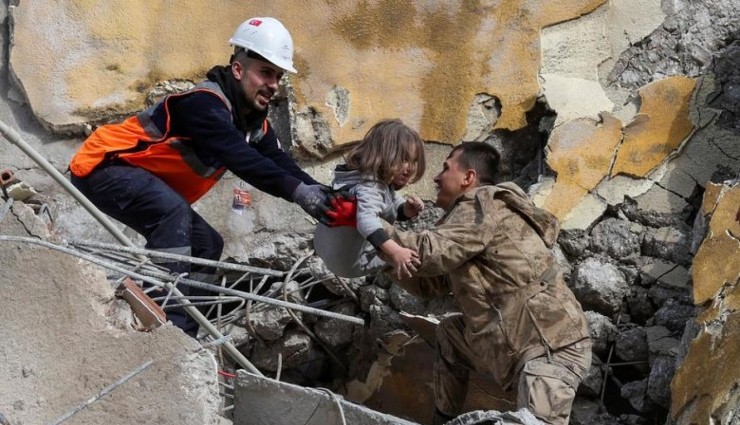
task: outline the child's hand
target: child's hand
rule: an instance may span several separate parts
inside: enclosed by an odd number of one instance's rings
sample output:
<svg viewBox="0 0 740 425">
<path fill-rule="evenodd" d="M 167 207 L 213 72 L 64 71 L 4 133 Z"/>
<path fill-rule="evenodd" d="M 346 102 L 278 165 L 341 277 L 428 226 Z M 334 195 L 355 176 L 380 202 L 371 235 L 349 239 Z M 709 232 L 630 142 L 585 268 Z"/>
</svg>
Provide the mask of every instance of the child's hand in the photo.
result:
<svg viewBox="0 0 740 425">
<path fill-rule="evenodd" d="M 390 259 L 394 267 L 398 279 L 402 279 L 405 277 L 412 277 L 413 273 L 417 270 L 416 266 L 420 263 L 419 260 L 418 255 L 415 251 L 405 248 L 399 246 L 399 249 L 394 252 Z"/>
<path fill-rule="evenodd" d="M 397 279 L 402 279 L 405 277 L 411 277 L 416 270 L 420 262 L 418 255 L 415 251 L 403 247 L 394 241 L 392 240 L 387 240 L 381 247 L 382 251 L 386 254 L 388 260 L 391 264 L 396 272 Z"/>
<path fill-rule="evenodd" d="M 409 196 L 406 201 L 403 208 L 404 215 L 408 218 L 412 218 L 417 216 L 424 208 L 424 202 L 417 196 Z"/>
</svg>

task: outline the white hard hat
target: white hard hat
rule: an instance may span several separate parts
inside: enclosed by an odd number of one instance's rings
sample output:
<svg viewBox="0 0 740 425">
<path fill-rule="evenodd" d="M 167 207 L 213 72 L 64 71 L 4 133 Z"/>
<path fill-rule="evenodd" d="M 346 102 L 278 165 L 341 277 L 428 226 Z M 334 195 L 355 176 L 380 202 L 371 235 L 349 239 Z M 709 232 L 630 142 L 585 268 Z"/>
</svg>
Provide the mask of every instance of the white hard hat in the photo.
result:
<svg viewBox="0 0 740 425">
<path fill-rule="evenodd" d="M 294 73 L 298 72 L 293 68 L 293 41 L 288 31 L 281 22 L 276 19 L 268 17 L 255 17 L 247 20 L 240 24 L 229 41 L 231 45 L 243 48 L 256 53 L 263 57 L 275 65 L 285 70 Z"/>
</svg>

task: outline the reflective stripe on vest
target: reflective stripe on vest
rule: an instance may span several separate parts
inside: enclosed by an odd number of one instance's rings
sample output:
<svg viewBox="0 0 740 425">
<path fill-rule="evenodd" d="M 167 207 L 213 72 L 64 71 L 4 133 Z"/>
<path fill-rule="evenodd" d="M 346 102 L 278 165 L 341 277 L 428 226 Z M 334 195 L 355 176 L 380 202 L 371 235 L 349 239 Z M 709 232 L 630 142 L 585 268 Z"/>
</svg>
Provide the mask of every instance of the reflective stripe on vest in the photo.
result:
<svg viewBox="0 0 740 425">
<path fill-rule="evenodd" d="M 126 120 L 119 124 L 100 126 L 85 142 L 70 162 L 70 170 L 75 176 L 85 177 L 104 161 L 116 158 L 137 167 L 147 170 L 161 179 L 189 202 L 193 203 L 210 190 L 226 171 L 225 167 L 215 168 L 202 163 L 194 151 L 183 142 L 183 138 L 170 136 L 171 119 L 168 100 L 200 91 L 206 91 L 217 95 L 231 111 L 232 106 L 218 85 L 214 82 L 206 81 L 183 93 L 169 95 L 157 104 Z M 164 133 L 157 127 L 152 120 L 155 109 L 161 105 L 165 108 L 166 122 Z M 250 143 L 256 143 L 266 134 L 268 124 L 266 119 L 260 128 L 254 130 L 247 134 L 246 141 Z"/>
</svg>

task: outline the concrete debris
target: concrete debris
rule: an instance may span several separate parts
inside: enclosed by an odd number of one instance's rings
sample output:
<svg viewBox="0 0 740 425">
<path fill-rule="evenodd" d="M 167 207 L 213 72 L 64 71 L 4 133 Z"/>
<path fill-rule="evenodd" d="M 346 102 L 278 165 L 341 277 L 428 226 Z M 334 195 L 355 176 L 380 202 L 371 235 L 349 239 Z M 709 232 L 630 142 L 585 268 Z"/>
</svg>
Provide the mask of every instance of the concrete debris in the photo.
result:
<svg viewBox="0 0 740 425">
<path fill-rule="evenodd" d="M 199 344 L 169 324 L 146 333 L 134 331 L 132 314 L 127 304 L 115 302 L 115 294 L 102 270 L 67 254 L 41 246 L 5 240 L 0 242 L 0 258 L 3 264 L 0 276 L 0 339 L 14 343 L 0 345 L 0 374 L 3 378 L 0 394 L 2 413 L 10 424 L 50 423 L 147 361 L 154 361 L 147 369 L 130 381 L 75 415 L 74 424 L 112 424 L 150 423 L 153 417 L 160 424 L 217 424 L 220 402 L 215 373 L 217 366 L 213 353 L 199 349 Z M 29 207 L 17 202 L 13 207 L 14 214 L 0 223 L 3 234 L 25 234 L 39 217 L 18 214 Z M 128 318 L 126 323 L 108 321 L 112 316 Z M 160 398 L 152 395 L 166 395 L 167 403 L 163 405 Z"/>
<path fill-rule="evenodd" d="M 465 413 L 448 422 L 444 425 L 545 425 L 540 421 L 527 409 L 521 409 L 513 412 L 483 411 L 479 410 Z"/>
<path fill-rule="evenodd" d="M 586 310 L 585 313 L 588 323 L 589 334 L 592 340 L 592 349 L 594 353 L 601 354 L 605 354 L 612 343 L 617 332 L 617 328 L 608 317 L 594 311 Z"/>
<path fill-rule="evenodd" d="M 7 196 L 11 197 L 18 201 L 26 201 L 39 193 L 27 184 L 23 182 L 15 182 L 5 187 L 5 191 L 7 192 Z"/>
<path fill-rule="evenodd" d="M 655 408 L 655 406 L 647 396 L 648 380 L 646 379 L 630 382 L 623 385 L 620 390 L 620 394 L 622 398 L 628 400 L 631 406 L 639 413 L 643 414 L 652 412 Z"/>
<path fill-rule="evenodd" d="M 618 333 L 614 344 L 615 349 L 614 353 L 623 361 L 630 362 L 643 361 L 647 365 L 648 355 L 648 343 L 646 330 L 642 327 L 635 327 Z"/>
<path fill-rule="evenodd" d="M 626 262 L 638 256 L 640 252 L 640 236 L 641 226 L 633 224 L 626 220 L 608 218 L 595 225 L 591 232 L 590 247 L 593 252 L 600 253 L 618 260 L 622 262 Z"/>
<path fill-rule="evenodd" d="M 61 424 L 81 411 L 96 401 L 105 396 L 119 386 L 124 384 L 129 380 L 133 378 L 147 368 L 152 365 L 153 361 L 149 360 L 131 371 L 121 378 L 112 384 L 102 389 L 94 396 L 77 406 L 51 423 L 55 425 Z"/>
<path fill-rule="evenodd" d="M 325 389 L 307 388 L 267 378 L 262 378 L 240 371 L 235 382 L 235 400 L 234 425 L 272 425 L 295 424 L 318 425 L 411 425 L 416 423 L 407 420 L 378 412 L 345 400 L 339 395 Z"/>
<path fill-rule="evenodd" d="M 623 273 L 613 264 L 595 257 L 591 257 L 579 264 L 576 268 L 572 285 L 573 291 L 586 309 L 592 309 L 607 316 L 611 316 L 619 311 L 622 306 L 623 300 L 630 288 Z"/>
<path fill-rule="evenodd" d="M 346 322 L 328 318 L 320 318 L 314 326 L 314 331 L 319 340 L 325 343 L 330 347 L 334 349 L 346 347 L 352 342 L 354 331 L 356 325 Z M 330 309 L 331 311 L 350 316 L 357 314 L 357 305 L 353 302 L 344 302 Z"/>
<path fill-rule="evenodd" d="M 598 356 L 595 356 L 591 366 L 585 375 L 577 390 L 577 394 L 589 399 L 598 399 L 604 387 L 604 383 L 605 375 L 604 371 L 605 367 L 603 363 Z"/>
<path fill-rule="evenodd" d="M 740 263 L 733 261 L 739 251 L 740 157 L 740 24 L 736 0 L 650 0 L 542 2 L 541 9 L 506 6 L 503 15 L 488 5 L 475 12 L 451 2 L 379 2 L 358 12 L 347 6 L 339 16 L 311 6 L 294 16 L 281 0 L 287 22 L 335 22 L 337 26 L 319 37 L 294 24 L 301 51 L 300 75 L 284 79 L 268 114 L 283 145 L 317 181 L 329 182 L 337 146 L 361 137 L 378 114 L 398 113 L 426 139 L 427 176 L 401 193 L 422 195 L 427 201 L 420 218 L 398 226 L 421 230 L 433 227 L 444 211 L 433 206 L 433 176 L 453 145 L 465 140 L 483 141 L 500 149 L 504 163 L 499 178 L 516 181 L 560 220 L 562 229 L 554 250 L 567 282 L 587 312 L 594 359 L 578 391 L 571 417 L 572 425 L 740 423 L 740 378 L 736 364 L 740 354 Z M 333 277 L 310 249 L 313 224 L 297 206 L 252 189 L 252 204 L 239 216 L 222 203 L 232 196 L 236 178 L 230 173 L 194 208 L 224 235 L 224 262 L 198 263 L 219 268 L 220 283 L 210 286 L 184 275 L 178 282 L 214 292 L 204 297 L 179 297 L 177 291 L 149 292 L 149 286 L 171 287 L 174 279 L 167 271 L 141 260 L 153 252 L 107 243 L 134 233 L 114 222 L 103 230 L 61 187 L 69 180 L 61 173 L 84 133 L 187 88 L 202 75 L 213 49 L 180 49 L 203 42 L 188 25 L 172 27 L 174 37 L 148 36 L 146 26 L 131 27 L 126 2 L 93 8 L 111 25 L 100 26 L 92 8 L 70 14 L 69 4 L 45 0 L 33 2 L 4 1 L 0 49 L 4 54 L 0 122 L 11 122 L 37 148 L 44 163 L 18 154 L 15 131 L 1 130 L 11 143 L 0 143 L 0 340 L 13 343 L 0 345 L 0 425 L 52 423 L 55 419 L 84 424 L 128 424 L 323 423 L 381 424 L 428 423 L 434 408 L 431 395 L 436 321 L 460 309 L 449 297 L 426 301 L 405 292 L 382 274 L 355 279 Z M 450 423 L 538 423 L 524 411 L 516 411 L 516 393 L 502 390 L 486 375 L 473 374 L 464 415 Z M 170 325 L 150 297 L 167 298 L 169 306 L 194 303 L 206 323 L 197 341 Z M 357 24 L 388 15 L 388 7 L 406 30 L 381 37 L 374 28 L 357 38 Z M 72 59 L 49 77 L 36 62 L 49 56 L 49 45 Z M 430 23 L 468 28 L 450 40 L 427 37 Z M 462 82 L 439 75 L 449 61 L 468 65 Z M 177 22 L 204 24 L 213 14 L 192 14 Z M 501 51 L 480 48 L 505 39 L 514 43 Z M 171 39 L 178 41 L 177 60 L 168 57 Z M 118 379 L 142 364 L 148 366 L 126 381 Z M 498 15 L 517 19 L 498 26 Z M 388 63 L 402 64 L 403 79 Z M 389 95 L 403 95 L 400 103 L 388 103 Z M 85 404 L 81 399 L 97 393 L 101 396 Z"/>
<path fill-rule="evenodd" d="M 0 187 L 2 198 L 7 199 L 11 198 L 17 201 L 23 202 L 28 201 L 38 193 L 35 189 L 28 184 L 18 179 L 15 174 L 11 169 L 7 169 L 0 172 Z"/>
</svg>

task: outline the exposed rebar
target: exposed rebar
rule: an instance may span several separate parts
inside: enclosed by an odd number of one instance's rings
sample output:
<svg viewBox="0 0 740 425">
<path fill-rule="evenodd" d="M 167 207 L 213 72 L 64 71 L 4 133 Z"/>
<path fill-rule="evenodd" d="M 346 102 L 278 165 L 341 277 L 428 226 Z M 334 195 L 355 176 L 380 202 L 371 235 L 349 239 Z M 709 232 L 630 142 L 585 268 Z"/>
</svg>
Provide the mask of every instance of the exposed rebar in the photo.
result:
<svg viewBox="0 0 740 425">
<path fill-rule="evenodd" d="M 0 223 L 2 223 L 2 221 L 12 205 L 14 201 L 15 200 L 11 197 L 10 196 L 2 207 L 0 207 Z"/>
<path fill-rule="evenodd" d="M 22 139 L 18 133 L 0 120 L 0 133 L 8 140 L 17 146 L 43 169 L 77 201 L 107 230 L 120 242 L 124 245 L 131 247 L 135 246 L 129 238 L 125 236 L 121 230 L 116 227 L 110 219 L 106 216 L 94 205 L 57 170 L 44 158 Z M 219 338 L 223 336 L 196 307 L 188 306 L 184 309 L 214 338 Z M 231 343 L 227 343 L 223 346 L 235 360 L 244 367 L 255 374 L 262 376 L 261 372 L 255 367 Z M 179 290 L 175 290 L 175 295 L 182 295 Z"/>
<path fill-rule="evenodd" d="M 73 416 L 91 404 L 108 394 L 116 388 L 143 371 L 151 365 L 154 361 L 150 360 L 130 372 L 112 384 L 102 389 L 99 393 L 77 406 L 54 421 L 50 425 L 56 425 L 60 424 Z"/>
<path fill-rule="evenodd" d="M 316 336 L 314 332 L 292 311 L 288 310 L 289 314 L 300 328 L 310 337 L 316 341 L 327 353 L 330 359 L 334 360 L 344 371 L 348 370 L 347 366 L 340 360 L 329 346 Z M 286 276 L 283 285 L 283 298 L 287 301 L 287 291 L 288 283 L 300 264 L 312 255 L 315 252 L 313 250 L 297 261 Z M 362 324 L 365 322 L 360 319 Z"/>
<path fill-rule="evenodd" d="M 194 264 L 220 268 L 226 270 L 231 270 L 278 277 L 284 276 L 285 272 L 276 270 L 256 267 L 226 262 L 212 260 L 154 250 L 97 242 L 73 240 L 68 242 L 69 245 L 106 249 L 113 251 L 124 252 L 167 259 Z"/>
<path fill-rule="evenodd" d="M 32 243 L 40 245 L 76 256 L 103 267 L 111 269 L 148 283 L 168 289 L 172 288 L 171 282 L 162 282 L 154 278 L 130 271 L 119 266 L 99 259 L 93 256 L 62 246 L 57 245 L 47 241 L 32 238 L 0 235 L 0 240 Z M 188 304 L 184 308 L 213 338 L 218 339 L 224 336 L 216 327 L 212 325 L 208 319 L 200 313 L 196 307 L 189 305 L 189 301 L 185 298 L 184 302 Z M 227 342 L 223 345 L 235 361 L 254 374 L 264 376 L 240 351 L 232 344 Z M 176 288 L 174 288 L 173 295 L 184 297 L 184 295 Z"/>
<path fill-rule="evenodd" d="M 182 284 L 200 289 L 262 302 L 291 310 L 295 310 L 314 315 L 337 319 L 357 324 L 364 325 L 364 320 L 360 318 L 314 308 L 299 304 L 292 303 L 259 295 L 189 279 L 183 277 L 177 280 L 178 284 Z M 91 255 L 76 251 L 68 247 L 59 245 L 43 240 L 25 237 L 0 235 L 0 240 L 32 243 L 44 246 L 79 257 L 99 265 L 128 275 L 133 278 L 161 287 L 172 288 L 172 283 L 168 281 L 164 282 L 158 279 L 140 273 L 134 272 Z M 175 287 L 172 295 L 184 297 Z M 219 331 L 219 335 L 212 335 L 215 339 L 223 336 Z M 204 317 L 205 321 L 210 325 L 209 321 Z M 185 297 L 184 301 L 188 302 Z M 192 307 L 193 310 L 198 310 Z"/>
</svg>

